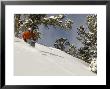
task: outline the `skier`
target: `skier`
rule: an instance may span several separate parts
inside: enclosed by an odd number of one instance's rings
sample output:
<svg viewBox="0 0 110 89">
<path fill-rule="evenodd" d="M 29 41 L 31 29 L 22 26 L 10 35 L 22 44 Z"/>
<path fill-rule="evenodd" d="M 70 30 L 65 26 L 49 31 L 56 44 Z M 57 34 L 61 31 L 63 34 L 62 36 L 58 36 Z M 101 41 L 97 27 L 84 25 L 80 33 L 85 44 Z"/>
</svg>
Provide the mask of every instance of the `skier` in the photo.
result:
<svg viewBox="0 0 110 89">
<path fill-rule="evenodd" d="M 35 47 L 36 40 L 37 40 L 36 34 L 37 33 L 33 32 L 32 28 L 28 28 L 28 31 L 25 31 L 22 36 L 24 41 L 28 43 L 33 47 Z"/>
</svg>

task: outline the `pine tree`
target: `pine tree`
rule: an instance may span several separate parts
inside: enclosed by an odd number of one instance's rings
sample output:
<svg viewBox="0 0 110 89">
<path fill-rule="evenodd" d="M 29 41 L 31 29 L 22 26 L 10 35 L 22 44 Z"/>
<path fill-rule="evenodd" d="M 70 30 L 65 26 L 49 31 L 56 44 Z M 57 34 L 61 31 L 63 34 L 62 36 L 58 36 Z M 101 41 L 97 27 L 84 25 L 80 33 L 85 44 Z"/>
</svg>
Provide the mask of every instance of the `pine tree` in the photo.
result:
<svg viewBox="0 0 110 89">
<path fill-rule="evenodd" d="M 66 48 L 66 46 L 70 45 L 69 41 L 65 38 L 59 38 L 61 39 L 57 39 L 54 44 L 54 47 L 63 51 L 67 51 L 65 50 Z"/>
<path fill-rule="evenodd" d="M 69 48 L 67 53 L 75 57 L 77 57 L 77 47 L 76 49 L 75 45 L 71 44 L 70 43 Z"/>
<path fill-rule="evenodd" d="M 20 14 L 16 14 L 14 17 L 15 23 L 14 25 L 15 29 L 15 36 L 17 36 L 18 35 L 21 22 L 20 17 L 21 15 Z"/>
<path fill-rule="evenodd" d="M 84 46 L 79 49 L 78 50 L 78 54 L 79 58 L 89 63 L 91 63 L 92 59 L 97 58 L 97 15 L 90 15 L 88 16 L 87 17 L 87 23 L 88 29 L 85 29 L 84 26 L 80 26 L 78 29 L 78 34 L 79 36 L 77 38 L 83 45 Z"/>
</svg>

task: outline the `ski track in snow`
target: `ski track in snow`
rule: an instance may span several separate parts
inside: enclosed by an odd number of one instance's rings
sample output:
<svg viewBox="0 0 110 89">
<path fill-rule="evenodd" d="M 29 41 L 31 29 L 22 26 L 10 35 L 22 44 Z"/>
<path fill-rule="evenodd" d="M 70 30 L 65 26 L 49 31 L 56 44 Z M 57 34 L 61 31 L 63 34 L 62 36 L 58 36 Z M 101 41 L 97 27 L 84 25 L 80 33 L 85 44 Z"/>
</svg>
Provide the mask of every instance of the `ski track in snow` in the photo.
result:
<svg viewBox="0 0 110 89">
<path fill-rule="evenodd" d="M 16 38 L 13 40 L 15 41 L 14 46 L 14 75 L 19 76 L 24 76 L 22 75 L 29 76 L 47 76 L 45 75 L 50 76 L 71 76 L 75 75 L 84 76 L 92 76 L 97 74 L 92 73 L 89 69 L 88 65 L 82 61 L 64 52 L 59 50 L 60 49 L 56 49 L 51 47 L 47 47 L 36 43 L 36 44 L 35 48 L 31 47 L 29 47 L 31 46 L 23 41 L 23 40 Z"/>
</svg>

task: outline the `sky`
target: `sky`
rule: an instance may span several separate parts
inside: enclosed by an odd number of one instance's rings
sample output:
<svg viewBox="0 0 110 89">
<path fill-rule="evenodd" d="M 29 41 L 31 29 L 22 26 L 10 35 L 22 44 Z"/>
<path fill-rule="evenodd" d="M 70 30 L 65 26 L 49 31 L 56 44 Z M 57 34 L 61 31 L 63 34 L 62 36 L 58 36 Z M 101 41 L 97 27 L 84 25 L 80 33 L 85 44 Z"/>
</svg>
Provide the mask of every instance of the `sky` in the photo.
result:
<svg viewBox="0 0 110 89">
<path fill-rule="evenodd" d="M 59 28 L 55 29 L 53 26 L 49 26 L 49 29 L 44 26 L 45 25 L 41 25 L 39 26 L 39 30 L 41 33 L 41 39 L 38 40 L 38 44 L 39 43 L 46 46 L 53 47 L 54 47 L 53 44 L 55 43 L 56 39 L 58 39 L 62 37 L 65 38 L 67 38 L 71 44 L 73 44 L 78 48 L 82 46 L 81 43 L 75 38 L 78 36 L 77 33 L 77 28 L 78 28 L 82 25 L 84 25 L 85 28 L 87 28 L 86 21 L 86 17 L 90 14 L 67 14 L 65 15 L 66 17 L 64 19 L 68 18 L 72 20 L 73 21 L 72 28 L 70 31 L 66 31 Z M 50 16 L 52 16 L 52 14 L 47 15 Z"/>
</svg>

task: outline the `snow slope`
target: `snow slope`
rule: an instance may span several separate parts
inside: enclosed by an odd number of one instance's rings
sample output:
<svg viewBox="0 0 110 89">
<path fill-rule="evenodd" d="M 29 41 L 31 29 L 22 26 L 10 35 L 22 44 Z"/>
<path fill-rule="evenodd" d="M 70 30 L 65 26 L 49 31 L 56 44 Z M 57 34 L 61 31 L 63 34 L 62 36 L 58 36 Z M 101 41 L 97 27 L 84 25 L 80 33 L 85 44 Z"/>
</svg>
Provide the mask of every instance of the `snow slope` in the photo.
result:
<svg viewBox="0 0 110 89">
<path fill-rule="evenodd" d="M 14 75 L 19 76 L 69 76 L 78 75 L 83 76 L 85 75 L 90 76 L 97 75 L 95 74 L 89 70 L 88 64 L 87 66 L 83 61 L 82 61 L 65 53 L 65 52 L 59 50 L 51 47 L 47 47 L 36 43 L 36 47 L 35 48 L 31 47 L 30 46 L 30 45 L 24 42 L 23 41 L 23 40 L 16 38 L 13 40 L 15 41 L 14 44 Z"/>
</svg>

